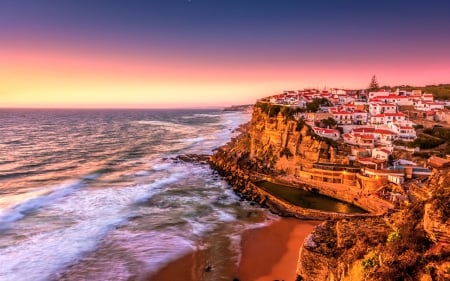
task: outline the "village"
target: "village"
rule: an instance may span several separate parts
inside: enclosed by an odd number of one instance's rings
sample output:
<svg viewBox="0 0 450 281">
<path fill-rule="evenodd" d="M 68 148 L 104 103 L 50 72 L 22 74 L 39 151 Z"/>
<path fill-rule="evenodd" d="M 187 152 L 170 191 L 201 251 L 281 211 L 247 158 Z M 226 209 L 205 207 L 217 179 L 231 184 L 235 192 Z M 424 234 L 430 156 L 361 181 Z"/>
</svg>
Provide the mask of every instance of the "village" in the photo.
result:
<svg viewBox="0 0 450 281">
<path fill-rule="evenodd" d="M 289 107 L 295 109 L 294 119 L 302 120 L 311 127 L 315 134 L 321 137 L 330 139 L 349 148 L 348 158 L 350 165 L 334 165 L 317 162 L 310 165 L 303 165 L 294 172 L 299 181 L 309 183 L 321 187 L 343 185 L 354 188 L 357 194 L 374 195 L 395 203 L 406 202 L 415 198 L 426 196 L 421 188 L 431 174 L 433 168 L 440 169 L 447 168 L 450 164 L 450 157 L 432 155 L 416 160 L 409 156 L 422 152 L 420 146 L 415 144 L 418 138 L 417 131 L 424 128 L 424 123 L 435 128 L 445 127 L 450 119 L 450 111 L 446 107 L 446 102 L 435 100 L 432 94 L 416 90 L 409 91 L 397 89 L 393 91 L 384 90 L 372 91 L 360 91 L 337 89 L 307 89 L 296 91 L 289 91 L 261 99 L 260 102 Z"/>
</svg>

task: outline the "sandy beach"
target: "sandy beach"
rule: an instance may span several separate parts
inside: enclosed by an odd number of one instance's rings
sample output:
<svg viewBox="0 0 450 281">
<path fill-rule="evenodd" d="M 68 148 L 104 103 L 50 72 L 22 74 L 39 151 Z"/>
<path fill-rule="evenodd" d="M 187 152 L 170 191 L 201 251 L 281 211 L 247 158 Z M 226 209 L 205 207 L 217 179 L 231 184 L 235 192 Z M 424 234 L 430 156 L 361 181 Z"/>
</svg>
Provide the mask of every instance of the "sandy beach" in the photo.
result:
<svg viewBox="0 0 450 281">
<path fill-rule="evenodd" d="M 241 243 L 242 251 L 242 256 L 240 265 L 230 277 L 230 281 L 235 278 L 241 281 L 295 280 L 296 276 L 295 272 L 296 268 L 299 249 L 304 239 L 320 221 L 304 221 L 292 218 L 281 218 L 270 225 L 262 228 L 248 230 L 243 234 Z M 170 281 L 177 280 L 197 281 L 200 280 L 208 280 L 208 269 L 205 260 L 205 253 L 200 251 L 189 254 L 175 261 L 170 263 L 156 274 L 146 280 Z"/>
<path fill-rule="evenodd" d="M 320 221 L 303 221 L 292 218 L 283 218 L 264 228 L 251 230 L 244 233 L 242 240 L 242 260 L 236 277 L 241 281 L 295 280 L 296 276 L 296 268 L 299 249 L 305 238 Z"/>
</svg>

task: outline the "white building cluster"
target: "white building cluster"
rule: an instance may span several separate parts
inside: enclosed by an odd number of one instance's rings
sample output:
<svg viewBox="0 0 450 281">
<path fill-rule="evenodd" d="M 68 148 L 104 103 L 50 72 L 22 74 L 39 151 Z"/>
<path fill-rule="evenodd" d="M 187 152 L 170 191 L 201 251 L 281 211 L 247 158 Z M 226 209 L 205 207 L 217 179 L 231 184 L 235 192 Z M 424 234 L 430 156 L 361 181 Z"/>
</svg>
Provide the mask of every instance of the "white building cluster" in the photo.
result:
<svg viewBox="0 0 450 281">
<path fill-rule="evenodd" d="M 317 99 L 326 99 L 330 103 L 326 106 L 321 106 L 317 112 L 307 112 L 302 115 L 306 122 L 310 123 L 317 135 L 335 140 L 342 139 L 346 143 L 367 152 L 368 156 L 378 160 L 386 160 L 389 156 L 393 149 L 393 140 L 413 141 L 416 137 L 414 125 L 405 114 L 399 111 L 399 106 L 408 106 L 417 111 L 422 111 L 426 114 L 433 112 L 432 116 L 437 116 L 443 119 L 448 118 L 450 121 L 450 113 L 445 115 L 444 102 L 435 102 L 432 94 L 424 93 L 420 90 L 406 91 L 381 91 L 365 93 L 358 93 L 357 91 L 338 89 L 319 90 L 315 89 L 306 89 L 297 91 L 286 91 L 282 94 L 271 96 L 265 99 L 271 103 L 299 108 L 306 110 L 308 104 Z M 345 133 L 341 135 L 339 130 L 328 128 L 320 128 L 314 125 L 327 118 L 333 118 L 339 126 L 343 127 Z"/>
</svg>

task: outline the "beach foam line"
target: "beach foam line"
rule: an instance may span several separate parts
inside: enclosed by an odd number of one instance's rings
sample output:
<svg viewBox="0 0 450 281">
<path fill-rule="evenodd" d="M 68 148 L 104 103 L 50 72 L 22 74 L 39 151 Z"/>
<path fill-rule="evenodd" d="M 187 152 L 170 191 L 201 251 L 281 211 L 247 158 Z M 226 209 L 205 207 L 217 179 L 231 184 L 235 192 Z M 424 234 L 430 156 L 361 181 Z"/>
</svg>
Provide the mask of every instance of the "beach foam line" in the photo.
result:
<svg viewBox="0 0 450 281">
<path fill-rule="evenodd" d="M 4 230 L 8 228 L 10 224 L 23 218 L 29 213 L 34 211 L 38 209 L 49 205 L 73 193 L 84 186 L 84 183 L 81 181 L 73 181 L 73 182 L 62 184 L 58 186 L 51 188 L 49 192 L 44 194 L 41 194 L 35 197 L 24 200 L 26 201 L 19 202 L 13 206 L 6 209 L 0 211 L 0 230 Z M 14 196 L 19 198 L 23 196 L 21 196 Z M 15 200 L 12 197 L 11 200 Z"/>
<path fill-rule="evenodd" d="M 166 185 L 177 182 L 188 175 L 187 173 L 174 173 L 147 184 L 117 188 L 110 188 L 90 190 L 84 189 L 63 201 L 57 202 L 45 210 L 42 216 L 58 216 L 61 221 L 72 221 L 71 226 L 64 225 L 46 232 L 48 222 L 36 220 L 34 223 L 36 228 L 40 227 L 43 231 L 36 233 L 17 243 L 0 249 L 0 280 L 11 280 L 34 281 L 54 279 L 56 275 L 62 273 L 67 266 L 75 263 L 84 255 L 96 249 L 107 234 L 128 222 L 133 215 L 130 206 L 139 202 L 147 200 L 160 191 Z"/>
</svg>

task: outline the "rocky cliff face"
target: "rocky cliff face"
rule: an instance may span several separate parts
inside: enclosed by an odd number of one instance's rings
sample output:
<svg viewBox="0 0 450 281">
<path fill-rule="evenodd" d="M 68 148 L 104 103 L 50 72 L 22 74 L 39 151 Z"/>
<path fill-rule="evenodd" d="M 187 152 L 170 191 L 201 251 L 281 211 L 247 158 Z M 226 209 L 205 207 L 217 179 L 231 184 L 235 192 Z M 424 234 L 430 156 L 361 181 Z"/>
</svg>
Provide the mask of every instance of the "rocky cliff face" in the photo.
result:
<svg viewBox="0 0 450 281">
<path fill-rule="evenodd" d="M 255 165 L 254 169 L 263 172 L 269 171 L 287 174 L 293 174 L 300 165 L 310 162 L 323 162 L 347 164 L 348 160 L 345 153 L 340 153 L 339 146 L 335 143 L 317 136 L 312 131 L 310 127 L 301 122 L 294 120 L 281 110 L 277 115 L 271 117 L 270 114 L 265 113 L 263 108 L 257 104 L 254 109 L 248 133 L 249 146 L 246 148 L 249 154 L 249 158 Z"/>
<path fill-rule="evenodd" d="M 450 170 L 435 170 L 429 180 L 427 186 L 423 188 L 424 200 L 400 211 L 376 217 L 336 219 L 327 221 L 315 229 L 306 240 L 300 251 L 297 271 L 299 280 L 347 281 L 370 280 L 413 280 L 430 281 L 450 280 L 450 189 L 448 184 L 450 180 Z M 323 162 L 347 164 L 345 148 L 313 134 L 308 126 L 291 118 L 292 113 L 282 108 L 269 108 L 261 104 L 255 106 L 251 122 L 240 129 L 242 134 L 223 147 L 217 150 L 210 160 L 210 164 L 223 176 L 227 179 L 242 196 L 265 205 L 282 214 L 289 215 L 289 211 L 270 200 L 249 182 L 260 173 L 274 175 L 294 175 L 298 167 L 308 163 Z"/>
<path fill-rule="evenodd" d="M 450 204 L 450 193 L 445 183 L 450 181 L 450 171 L 435 170 L 426 188 L 432 195 L 429 199 L 415 204 L 400 211 L 375 218 L 363 218 L 340 220 L 326 222 L 311 233 L 300 250 L 298 266 L 297 271 L 301 280 L 346 280 L 350 281 L 367 280 L 450 280 L 450 212 L 448 208 Z"/>
<path fill-rule="evenodd" d="M 311 128 L 303 122 L 296 121 L 292 116 L 292 112 L 287 112 L 288 107 L 278 107 L 275 114 L 270 107 L 264 108 L 269 104 L 255 104 L 251 120 L 248 124 L 241 126 L 240 130 L 241 134 L 219 149 L 210 157 L 210 165 L 225 178 L 240 195 L 261 204 L 263 203 L 279 213 L 289 213 L 289 208 L 281 207 L 272 200 L 267 201 L 267 196 L 251 184 L 250 180 L 255 180 L 258 175 L 277 176 L 275 175 L 293 176 L 298 168 L 302 165 L 315 162 L 346 163 L 347 159 L 346 155 L 339 153 L 339 146 L 334 142 L 328 139 L 323 139 L 313 133 Z M 291 215 L 300 215 L 291 211 Z M 323 218 L 328 216 L 315 216 Z"/>
<path fill-rule="evenodd" d="M 211 166 L 223 176 L 232 186 L 235 191 L 243 197 L 268 207 L 274 212 L 282 215 L 295 216 L 299 218 L 308 218 L 323 219 L 348 216 L 352 214 L 340 214 L 330 213 L 293 206 L 277 198 L 251 183 L 262 177 L 275 181 L 275 177 L 280 182 L 281 175 L 290 181 L 283 181 L 284 184 L 292 184 L 292 177 L 300 166 L 318 161 L 336 163 L 334 162 L 344 163 L 348 158 L 338 154 L 338 145 L 332 141 L 320 138 L 312 132 L 310 127 L 289 117 L 286 112 L 281 111 L 271 117 L 269 113 L 263 112 L 262 108 L 257 105 L 254 109 L 251 121 L 240 128 L 241 134 L 216 151 L 210 159 Z M 328 194 L 324 189 L 320 189 L 325 194 L 349 202 L 353 200 L 355 196 L 347 196 L 345 191 Z"/>
</svg>

